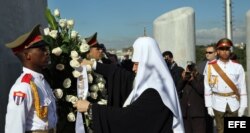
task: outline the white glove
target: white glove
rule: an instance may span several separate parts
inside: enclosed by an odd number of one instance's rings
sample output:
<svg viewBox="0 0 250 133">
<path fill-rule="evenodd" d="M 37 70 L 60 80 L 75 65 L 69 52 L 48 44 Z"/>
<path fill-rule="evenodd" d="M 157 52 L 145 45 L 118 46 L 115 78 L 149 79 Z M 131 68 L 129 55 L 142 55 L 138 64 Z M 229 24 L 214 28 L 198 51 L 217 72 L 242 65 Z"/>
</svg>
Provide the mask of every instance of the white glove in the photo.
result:
<svg viewBox="0 0 250 133">
<path fill-rule="evenodd" d="M 214 116 L 214 112 L 212 107 L 207 107 L 208 113 L 212 118 Z"/>
<path fill-rule="evenodd" d="M 244 107 L 240 107 L 238 110 L 238 116 L 241 117 L 243 116 L 246 108 Z"/>
</svg>

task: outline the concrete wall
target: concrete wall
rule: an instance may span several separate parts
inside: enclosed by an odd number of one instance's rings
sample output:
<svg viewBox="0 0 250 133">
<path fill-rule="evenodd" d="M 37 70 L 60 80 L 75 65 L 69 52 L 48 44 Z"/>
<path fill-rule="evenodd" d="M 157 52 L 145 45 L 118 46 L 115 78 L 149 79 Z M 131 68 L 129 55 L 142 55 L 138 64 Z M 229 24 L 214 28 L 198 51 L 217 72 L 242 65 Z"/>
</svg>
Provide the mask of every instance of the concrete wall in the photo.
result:
<svg viewBox="0 0 250 133">
<path fill-rule="evenodd" d="M 154 20 L 153 27 L 154 36 L 160 46 L 161 52 L 168 50 L 172 52 L 174 56 L 174 60 L 178 63 L 177 64 L 183 67 L 186 67 L 187 61 L 194 61 L 195 63 L 195 16 L 194 11 L 192 8 L 188 7 L 182 7 L 166 13 L 160 16 Z"/>
<path fill-rule="evenodd" d="M 247 68 L 246 77 L 248 78 L 246 78 L 248 93 L 248 108 L 247 112 L 249 117 L 250 115 L 250 101 L 249 103 L 250 99 L 250 9 L 246 14 L 246 49 L 247 59 L 246 57 L 247 61 Z"/>
<path fill-rule="evenodd" d="M 47 7 L 47 0 L 0 0 L 0 14 L 1 18 L 0 25 L 0 31 L 1 35 L 0 40 L 0 109 L 0 133 L 4 133 L 5 118 L 7 102 L 8 102 L 8 94 L 10 89 L 12 85 L 20 74 L 22 69 L 20 62 L 17 59 L 12 53 L 11 50 L 7 49 L 4 45 L 8 42 L 12 41 L 20 35 L 30 30 L 36 24 L 40 23 L 45 27 L 47 24 L 44 15 L 45 8 Z"/>
</svg>

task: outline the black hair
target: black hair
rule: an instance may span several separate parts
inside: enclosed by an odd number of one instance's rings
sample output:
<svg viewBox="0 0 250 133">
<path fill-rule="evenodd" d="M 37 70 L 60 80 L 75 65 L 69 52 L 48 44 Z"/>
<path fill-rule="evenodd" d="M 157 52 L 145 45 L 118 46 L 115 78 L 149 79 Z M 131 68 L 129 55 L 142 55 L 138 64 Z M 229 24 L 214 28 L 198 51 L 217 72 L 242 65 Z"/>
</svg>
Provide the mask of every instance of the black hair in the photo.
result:
<svg viewBox="0 0 250 133">
<path fill-rule="evenodd" d="M 170 56 L 168 57 L 173 58 L 173 55 L 171 51 L 166 51 L 162 53 L 163 58 L 165 56 Z"/>
</svg>

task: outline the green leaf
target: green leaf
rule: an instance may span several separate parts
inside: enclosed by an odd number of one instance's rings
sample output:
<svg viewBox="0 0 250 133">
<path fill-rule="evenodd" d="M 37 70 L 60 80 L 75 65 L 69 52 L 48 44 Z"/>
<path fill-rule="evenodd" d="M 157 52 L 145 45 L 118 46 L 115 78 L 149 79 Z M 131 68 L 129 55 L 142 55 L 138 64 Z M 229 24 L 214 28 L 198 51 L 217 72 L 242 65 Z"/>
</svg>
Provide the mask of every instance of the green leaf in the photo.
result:
<svg viewBox="0 0 250 133">
<path fill-rule="evenodd" d="M 58 24 L 55 18 L 52 14 L 50 9 L 48 8 L 46 8 L 45 15 L 46 18 L 48 22 L 51 27 L 52 30 L 58 30 Z"/>
<path fill-rule="evenodd" d="M 57 47 L 57 46 L 54 39 L 52 37 L 48 36 L 45 36 L 44 34 L 43 39 L 47 44 L 48 44 L 50 48 L 54 48 Z"/>
<path fill-rule="evenodd" d="M 64 53 L 69 54 L 69 50 L 67 46 L 68 45 L 63 44 L 61 47 L 61 48 L 63 52 Z"/>
<path fill-rule="evenodd" d="M 67 43 L 67 45 L 70 41 L 71 40 L 67 37 L 64 37 L 63 43 Z"/>
</svg>

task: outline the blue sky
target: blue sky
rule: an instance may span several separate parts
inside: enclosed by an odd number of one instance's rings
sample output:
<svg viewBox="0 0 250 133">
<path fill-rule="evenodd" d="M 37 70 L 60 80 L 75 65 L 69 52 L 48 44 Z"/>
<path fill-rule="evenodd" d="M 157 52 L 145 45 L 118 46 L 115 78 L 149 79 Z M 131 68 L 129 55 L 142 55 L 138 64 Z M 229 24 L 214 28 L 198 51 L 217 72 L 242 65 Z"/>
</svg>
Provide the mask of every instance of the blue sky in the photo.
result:
<svg viewBox="0 0 250 133">
<path fill-rule="evenodd" d="M 152 36 L 153 21 L 161 15 L 172 10 L 183 7 L 191 7 L 195 10 L 196 41 L 197 45 L 215 42 L 224 36 L 224 15 L 224 0 L 48 0 L 48 6 L 52 11 L 57 8 L 60 10 L 61 16 L 63 18 L 75 20 L 75 30 L 78 31 L 81 36 L 86 37 L 91 35 L 95 32 L 98 32 L 98 41 L 105 44 L 106 48 L 122 48 L 131 46 L 136 38 L 143 35 L 143 30 L 145 26 L 149 36 Z M 233 39 L 235 43 L 245 42 L 245 19 L 247 11 L 250 11 L 250 0 L 232 0 L 233 6 L 232 12 L 233 18 Z"/>
</svg>

